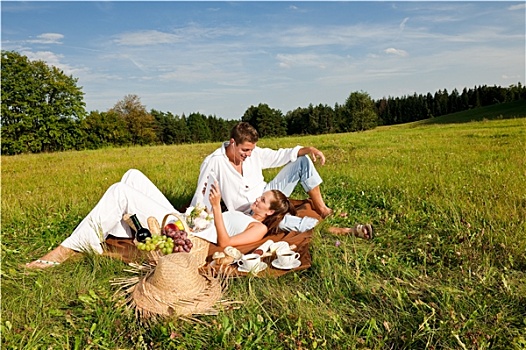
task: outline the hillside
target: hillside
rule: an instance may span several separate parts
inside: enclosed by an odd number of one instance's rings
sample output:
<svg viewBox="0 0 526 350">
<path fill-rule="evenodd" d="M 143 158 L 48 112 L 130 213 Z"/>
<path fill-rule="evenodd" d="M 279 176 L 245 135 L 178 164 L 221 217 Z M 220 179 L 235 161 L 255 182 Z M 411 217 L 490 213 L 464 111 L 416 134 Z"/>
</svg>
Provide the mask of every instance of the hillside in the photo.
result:
<svg viewBox="0 0 526 350">
<path fill-rule="evenodd" d="M 450 114 L 434 118 L 427 119 L 411 123 L 413 126 L 431 124 L 440 124 L 463 123 L 476 121 L 504 119 L 521 118 L 526 117 L 526 99 L 512 102 L 492 105 Z"/>
</svg>

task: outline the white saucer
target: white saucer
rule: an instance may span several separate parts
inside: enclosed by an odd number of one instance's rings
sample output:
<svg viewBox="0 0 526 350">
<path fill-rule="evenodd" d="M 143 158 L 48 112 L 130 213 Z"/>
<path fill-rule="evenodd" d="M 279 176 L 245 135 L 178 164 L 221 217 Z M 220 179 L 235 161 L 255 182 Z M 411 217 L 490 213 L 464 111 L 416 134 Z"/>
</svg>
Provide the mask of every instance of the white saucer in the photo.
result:
<svg viewBox="0 0 526 350">
<path fill-rule="evenodd" d="M 292 265 L 288 266 L 283 266 L 279 263 L 278 259 L 276 259 L 271 262 L 272 266 L 279 269 L 283 269 L 286 270 L 296 268 L 300 266 L 301 265 L 301 261 L 299 260 L 294 260 L 294 262 Z"/>
<path fill-rule="evenodd" d="M 254 269 L 254 268 L 251 270 L 246 269 L 240 266 L 238 266 L 238 271 L 246 273 L 250 273 L 251 272 L 255 274 L 259 273 L 259 272 L 264 270 L 269 266 L 264 262 L 260 262 L 257 267 L 257 269 Z"/>
</svg>

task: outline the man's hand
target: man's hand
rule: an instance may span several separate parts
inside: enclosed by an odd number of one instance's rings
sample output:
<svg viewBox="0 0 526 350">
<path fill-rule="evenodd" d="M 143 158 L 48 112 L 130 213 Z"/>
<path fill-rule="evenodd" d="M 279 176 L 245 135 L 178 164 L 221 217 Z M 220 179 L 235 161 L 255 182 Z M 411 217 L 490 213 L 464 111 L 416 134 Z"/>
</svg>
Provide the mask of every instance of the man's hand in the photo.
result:
<svg viewBox="0 0 526 350">
<path fill-rule="evenodd" d="M 320 164 L 323 165 L 325 164 L 325 157 L 323 153 L 321 151 L 314 147 L 304 147 L 299 150 L 298 155 L 299 156 L 310 154 L 311 158 L 312 158 L 313 162 L 316 162 L 318 157 L 320 160 Z"/>
</svg>

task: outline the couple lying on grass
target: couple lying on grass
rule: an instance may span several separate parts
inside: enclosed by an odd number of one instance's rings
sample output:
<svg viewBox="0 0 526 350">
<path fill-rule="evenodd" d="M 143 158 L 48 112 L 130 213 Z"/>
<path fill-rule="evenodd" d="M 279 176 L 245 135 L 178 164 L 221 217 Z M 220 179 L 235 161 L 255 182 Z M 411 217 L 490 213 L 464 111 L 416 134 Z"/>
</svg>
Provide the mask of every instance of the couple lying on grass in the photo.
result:
<svg viewBox="0 0 526 350">
<path fill-rule="evenodd" d="M 214 174 L 217 179 L 211 189 L 209 199 L 211 205 L 218 245 L 222 247 L 243 245 L 259 241 L 268 233 L 293 230 L 302 232 L 313 228 L 318 221 L 310 217 L 299 218 L 288 198 L 299 182 L 311 198 L 314 210 L 323 218 L 332 214 L 332 210 L 326 206 L 321 194 L 319 186 L 322 180 L 308 155 L 311 155 L 315 162 L 318 157 L 322 165 L 326 162 L 323 153 L 314 147 L 300 147 L 275 150 L 257 147 L 258 135 L 256 130 L 246 122 L 240 122 L 231 131 L 230 140 L 225 142 L 214 152 L 205 158 L 201 166 L 198 185 L 191 204 L 204 203 L 204 191 L 209 174 Z M 120 181 L 109 188 L 97 204 L 69 236 L 56 248 L 35 261 L 25 264 L 29 268 L 45 268 L 59 264 L 80 251 L 92 251 L 103 254 L 102 243 L 108 235 L 120 238 L 130 238 L 134 235 L 123 219 L 124 214 L 136 214 L 141 222 L 146 222 L 148 217 L 153 216 L 160 222 L 167 213 L 176 211 L 168 200 L 154 184 L 140 171 L 133 169 L 127 172 Z M 373 238 L 373 229 L 371 225 L 358 225 L 352 228 L 332 228 L 331 233 L 342 234 L 350 233 L 363 238 Z M 273 180 L 266 183 L 263 176 L 263 169 L 273 168 L 284 166 Z M 221 199 L 228 210 L 222 214 Z"/>
</svg>

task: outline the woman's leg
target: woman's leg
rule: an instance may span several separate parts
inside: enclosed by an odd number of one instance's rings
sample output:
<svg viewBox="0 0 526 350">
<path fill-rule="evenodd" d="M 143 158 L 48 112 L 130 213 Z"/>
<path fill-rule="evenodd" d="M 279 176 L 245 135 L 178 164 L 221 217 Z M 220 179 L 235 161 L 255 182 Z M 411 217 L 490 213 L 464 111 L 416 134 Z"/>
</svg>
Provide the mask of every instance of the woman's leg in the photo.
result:
<svg viewBox="0 0 526 350">
<path fill-rule="evenodd" d="M 365 239 L 370 239 L 374 238 L 374 228 L 372 224 L 367 224 L 363 225 L 359 224 L 351 228 L 328 227 L 328 231 L 332 234 L 339 235 L 344 235 L 351 234 L 357 237 Z"/>
</svg>

